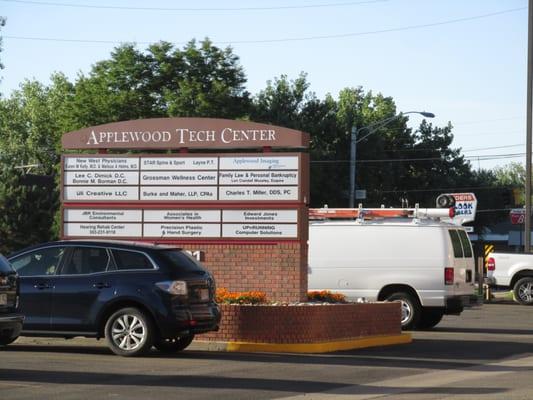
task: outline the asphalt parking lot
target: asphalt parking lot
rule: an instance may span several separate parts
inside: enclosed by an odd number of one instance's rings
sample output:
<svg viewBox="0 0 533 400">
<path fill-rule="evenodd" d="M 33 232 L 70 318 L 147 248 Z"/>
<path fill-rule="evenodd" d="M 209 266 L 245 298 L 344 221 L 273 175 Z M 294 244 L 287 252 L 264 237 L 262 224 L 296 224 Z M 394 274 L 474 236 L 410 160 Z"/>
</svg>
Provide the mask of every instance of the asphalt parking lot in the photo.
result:
<svg viewBox="0 0 533 400">
<path fill-rule="evenodd" d="M 448 316 L 432 331 L 414 332 L 412 344 L 316 355 L 229 353 L 209 350 L 205 344 L 197 342 L 179 355 L 163 356 L 155 352 L 143 358 L 124 358 L 112 355 L 103 342 L 85 339 L 74 340 L 22 338 L 0 352 L 0 399 L 139 399 L 158 398 L 203 399 L 358 399 L 384 398 L 413 399 L 533 399 L 533 325 L 532 318 L 533 308 L 507 303 L 490 303 L 480 308 L 466 311 L 460 316 Z"/>
</svg>

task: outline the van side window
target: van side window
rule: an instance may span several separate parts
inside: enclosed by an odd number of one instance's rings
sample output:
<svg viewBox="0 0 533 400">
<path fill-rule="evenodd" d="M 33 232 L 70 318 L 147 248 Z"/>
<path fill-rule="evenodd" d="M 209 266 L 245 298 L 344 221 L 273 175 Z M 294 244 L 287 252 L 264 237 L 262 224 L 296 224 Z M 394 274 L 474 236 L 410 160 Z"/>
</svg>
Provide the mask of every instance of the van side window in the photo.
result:
<svg viewBox="0 0 533 400">
<path fill-rule="evenodd" d="M 464 258 L 468 258 L 472 257 L 472 251 L 470 241 L 465 231 L 459 230 L 458 232 L 462 245 L 464 253 Z"/>
<path fill-rule="evenodd" d="M 461 240 L 460 238 L 457 230 L 448 230 L 452 244 L 453 249 L 455 258 L 463 258 L 463 253 L 461 244 Z"/>
</svg>

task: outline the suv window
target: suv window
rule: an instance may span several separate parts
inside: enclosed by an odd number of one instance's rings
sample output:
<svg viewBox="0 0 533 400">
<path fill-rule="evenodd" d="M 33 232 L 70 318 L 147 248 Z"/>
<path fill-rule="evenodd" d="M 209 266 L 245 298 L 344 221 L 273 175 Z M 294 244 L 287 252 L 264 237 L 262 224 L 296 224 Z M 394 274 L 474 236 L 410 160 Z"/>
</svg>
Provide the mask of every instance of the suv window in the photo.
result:
<svg viewBox="0 0 533 400">
<path fill-rule="evenodd" d="M 65 251 L 65 247 L 48 247 L 23 254 L 12 259 L 11 264 L 20 276 L 33 276 L 54 275 L 56 272 Z"/>
<path fill-rule="evenodd" d="M 110 263 L 110 258 L 106 248 L 94 247 L 76 247 L 72 249 L 70 257 L 64 266 L 61 271 L 61 275 L 72 275 L 98 273 L 106 271 Z"/>
<path fill-rule="evenodd" d="M 453 249 L 455 258 L 461 258 L 463 257 L 463 253 L 461 244 L 461 240 L 460 238 L 457 230 L 448 230 L 452 244 Z"/>
<path fill-rule="evenodd" d="M 152 270 L 154 267 L 150 260 L 142 253 L 138 252 L 123 250 L 119 250 L 113 249 L 112 251 L 116 266 L 118 270 L 144 270 L 148 269 Z"/>
<path fill-rule="evenodd" d="M 182 251 L 178 250 L 161 250 L 160 253 L 167 263 L 173 266 L 177 266 L 180 270 L 191 271 L 206 271 L 203 267 L 198 261 L 188 254 Z"/>
<path fill-rule="evenodd" d="M 468 258 L 472 257 L 472 251 L 470 241 L 465 231 L 461 230 L 458 230 L 459 237 L 462 244 L 463 249 L 464 253 L 464 257 Z"/>
<path fill-rule="evenodd" d="M 13 270 L 7 259 L 4 256 L 0 255 L 0 273 L 8 273 L 13 271 Z"/>
</svg>

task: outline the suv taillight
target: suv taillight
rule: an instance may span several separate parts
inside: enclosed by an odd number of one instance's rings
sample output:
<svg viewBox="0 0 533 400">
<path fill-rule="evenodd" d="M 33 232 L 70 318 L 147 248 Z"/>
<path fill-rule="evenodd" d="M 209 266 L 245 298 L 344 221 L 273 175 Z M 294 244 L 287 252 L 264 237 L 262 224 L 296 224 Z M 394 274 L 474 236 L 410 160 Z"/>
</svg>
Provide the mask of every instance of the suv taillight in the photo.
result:
<svg viewBox="0 0 533 400">
<path fill-rule="evenodd" d="M 450 267 L 446 267 L 444 270 L 444 275 L 445 285 L 453 285 L 454 281 L 454 268 Z"/>
<path fill-rule="evenodd" d="M 494 271 L 496 267 L 495 263 L 495 259 L 491 257 L 490 257 L 487 262 L 487 271 Z"/>
</svg>

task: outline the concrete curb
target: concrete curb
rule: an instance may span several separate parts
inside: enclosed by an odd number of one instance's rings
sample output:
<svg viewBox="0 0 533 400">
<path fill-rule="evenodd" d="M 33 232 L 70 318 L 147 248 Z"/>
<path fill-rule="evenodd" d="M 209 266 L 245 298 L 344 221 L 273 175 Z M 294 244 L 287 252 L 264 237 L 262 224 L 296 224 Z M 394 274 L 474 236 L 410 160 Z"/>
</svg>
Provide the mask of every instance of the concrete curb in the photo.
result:
<svg viewBox="0 0 533 400">
<path fill-rule="evenodd" d="M 373 347 L 412 343 L 412 336 L 408 333 L 401 333 L 403 334 L 388 336 L 377 336 L 327 342 L 311 343 L 280 344 L 274 343 L 233 342 L 214 342 L 195 340 L 195 344 L 201 344 L 204 349 L 214 351 L 241 352 L 265 352 L 288 353 L 325 353 L 346 350 L 350 350 Z"/>
</svg>

